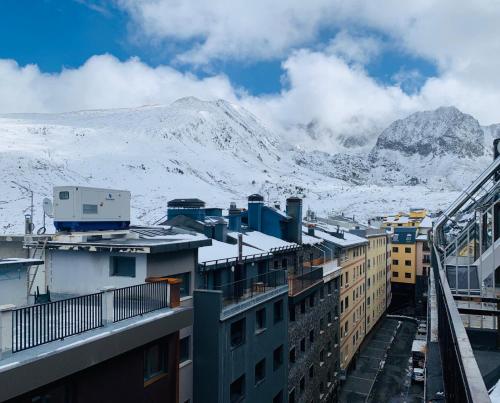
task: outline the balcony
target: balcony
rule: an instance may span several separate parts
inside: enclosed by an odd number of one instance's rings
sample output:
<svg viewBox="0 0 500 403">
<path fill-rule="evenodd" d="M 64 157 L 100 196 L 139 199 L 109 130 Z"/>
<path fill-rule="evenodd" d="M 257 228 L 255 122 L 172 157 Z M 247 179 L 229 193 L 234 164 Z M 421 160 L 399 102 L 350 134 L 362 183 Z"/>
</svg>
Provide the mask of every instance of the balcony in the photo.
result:
<svg viewBox="0 0 500 403">
<path fill-rule="evenodd" d="M 223 284 L 212 288 L 214 290 L 222 291 L 222 297 L 223 307 L 221 317 L 224 318 L 232 315 L 264 301 L 286 292 L 288 288 L 287 285 L 287 270 L 270 270 L 270 271 L 256 276 Z"/>
<path fill-rule="evenodd" d="M 298 273 L 288 275 L 288 292 L 290 297 L 294 297 L 312 287 L 318 284 L 323 282 L 323 267 L 317 267 L 313 266 L 310 270 L 305 268 Z"/>
<path fill-rule="evenodd" d="M 58 300 L 44 304 L 40 304 L 17 308 L 13 305 L 3 306 L 0 312 L 0 326 L 3 336 L 0 341 L 0 354 L 10 352 L 15 353 L 100 328 L 111 324 L 142 315 L 158 310 L 179 307 L 179 288 L 175 278 L 165 280 L 122 288 L 107 287 L 101 292 Z"/>
</svg>

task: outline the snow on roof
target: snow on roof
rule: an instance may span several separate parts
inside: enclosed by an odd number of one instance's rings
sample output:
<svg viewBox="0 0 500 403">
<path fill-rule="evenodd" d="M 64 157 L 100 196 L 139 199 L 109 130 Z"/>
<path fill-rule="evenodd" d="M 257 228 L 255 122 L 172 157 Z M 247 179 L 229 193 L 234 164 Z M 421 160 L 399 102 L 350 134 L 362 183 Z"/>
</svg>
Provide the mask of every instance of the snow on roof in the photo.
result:
<svg viewBox="0 0 500 403">
<path fill-rule="evenodd" d="M 249 231 L 244 233 L 243 234 L 243 243 L 252 246 L 252 247 L 260 249 L 259 253 L 262 253 L 264 251 L 270 251 L 271 249 L 287 247 L 293 247 L 298 246 L 296 243 L 288 242 L 276 237 L 268 235 L 258 231 Z M 232 232 L 227 234 L 232 238 L 237 239 L 238 237 L 238 232 Z"/>
<path fill-rule="evenodd" d="M 308 235 L 306 233 L 302 235 L 302 243 L 308 245 L 313 245 L 318 244 L 324 242 L 324 240 L 320 238 L 315 237 Z"/>
<path fill-rule="evenodd" d="M 287 213 L 283 211 L 275 208 L 276 207 L 268 206 L 264 206 L 267 208 L 278 214 L 287 219 L 288 219 L 292 218 L 286 214 Z"/>
<path fill-rule="evenodd" d="M 26 266 L 43 264 L 45 262 L 42 260 L 37 259 L 17 258 L 1 258 L 0 261 L 0 267 L 3 266 L 9 266 L 14 264 Z"/>
<path fill-rule="evenodd" d="M 334 236 L 322 231 L 315 231 L 315 236 L 319 237 L 340 247 L 349 247 L 357 245 L 362 244 L 368 243 L 367 239 L 363 238 L 347 232 L 343 233 L 344 238 L 341 238 Z"/>
<path fill-rule="evenodd" d="M 412 344 L 412 352 L 417 352 L 424 353 L 425 355 L 426 347 L 426 341 L 422 340 L 414 340 Z"/>
<path fill-rule="evenodd" d="M 230 244 L 222 242 L 216 240 L 212 240 L 212 246 L 205 246 L 198 249 L 198 262 L 203 263 L 213 261 L 214 265 L 216 260 L 236 259 L 238 256 L 238 244 Z M 243 256 L 261 255 L 263 251 L 249 246 L 243 245 Z"/>
<path fill-rule="evenodd" d="M 416 240 L 425 241 L 429 240 L 428 239 L 427 235 L 425 234 L 420 234 L 422 235 L 418 235 L 416 238 Z"/>
<path fill-rule="evenodd" d="M 427 228 L 432 228 L 433 223 L 431 218 L 428 216 L 427 216 L 421 221 L 420 226 L 420 227 Z"/>
</svg>

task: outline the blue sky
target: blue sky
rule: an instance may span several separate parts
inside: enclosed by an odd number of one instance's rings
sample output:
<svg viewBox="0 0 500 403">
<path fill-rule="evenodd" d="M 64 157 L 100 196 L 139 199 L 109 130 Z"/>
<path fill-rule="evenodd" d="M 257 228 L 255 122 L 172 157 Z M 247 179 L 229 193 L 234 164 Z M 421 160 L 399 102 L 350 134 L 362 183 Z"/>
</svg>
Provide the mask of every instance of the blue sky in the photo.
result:
<svg viewBox="0 0 500 403">
<path fill-rule="evenodd" d="M 176 70 L 193 72 L 199 78 L 221 73 L 227 75 L 234 86 L 245 90 L 252 95 L 257 95 L 280 92 L 283 85 L 282 58 L 267 60 L 215 60 L 208 66 L 193 66 L 183 63 L 175 62 L 176 55 L 185 51 L 193 42 L 172 39 L 163 41 L 159 44 L 154 41 L 136 41 L 130 31 L 130 17 L 127 12 L 109 2 L 104 3 L 72 0 L 2 0 L 0 16 L 0 59 L 15 59 L 19 65 L 37 64 L 42 72 L 55 73 L 59 72 L 64 68 L 77 68 L 93 55 L 108 53 L 123 61 L 133 56 L 137 56 L 144 62 L 151 66 L 175 64 Z M 368 74 L 383 85 L 395 83 L 398 73 L 413 72 L 414 78 L 400 85 L 404 91 L 410 94 L 418 90 L 424 84 L 426 79 L 438 73 L 435 64 L 423 58 L 414 56 L 395 47 L 388 46 L 383 52 L 364 66 Z M 314 40 L 305 44 L 311 48 L 320 48 L 328 43 L 335 35 L 335 30 L 322 30 Z"/>
</svg>

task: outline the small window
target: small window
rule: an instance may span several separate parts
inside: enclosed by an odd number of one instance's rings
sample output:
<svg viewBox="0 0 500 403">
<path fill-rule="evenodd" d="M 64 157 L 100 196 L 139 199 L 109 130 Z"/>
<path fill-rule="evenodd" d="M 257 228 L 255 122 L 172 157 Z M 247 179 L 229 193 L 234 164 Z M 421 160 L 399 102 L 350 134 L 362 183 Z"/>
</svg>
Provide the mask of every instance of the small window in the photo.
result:
<svg viewBox="0 0 500 403">
<path fill-rule="evenodd" d="M 263 308 L 256 311 L 256 329 L 257 331 L 264 330 L 266 326 L 266 312 L 265 308 Z"/>
<path fill-rule="evenodd" d="M 266 361 L 267 360 L 263 359 L 257 363 L 255 367 L 255 385 L 256 385 L 264 380 L 265 376 L 265 367 Z"/>
<path fill-rule="evenodd" d="M 400 262 L 396 259 L 393 259 L 392 264 L 394 265 L 398 265 L 399 263 Z"/>
<path fill-rule="evenodd" d="M 392 248 L 392 252 L 393 252 L 397 253 L 398 251 L 398 247 L 394 247 Z"/>
<path fill-rule="evenodd" d="M 294 346 L 289 352 L 289 362 L 293 364 L 294 362 L 295 364 L 296 358 L 296 351 Z"/>
<path fill-rule="evenodd" d="M 182 363 L 191 359 L 190 356 L 190 338 L 191 337 L 187 336 L 183 338 L 179 341 L 180 347 L 180 357 L 179 362 Z"/>
<path fill-rule="evenodd" d="M 190 295 L 190 281 L 191 273 L 189 272 L 185 272 L 187 273 L 176 274 L 172 276 L 182 281 L 179 285 L 180 297 L 185 297 Z"/>
<path fill-rule="evenodd" d="M 63 191 L 59 192 L 59 199 L 62 200 L 68 200 L 70 195 L 69 196 L 69 191 Z"/>
<path fill-rule="evenodd" d="M 411 266 L 411 260 L 405 260 L 405 266 Z"/>
<path fill-rule="evenodd" d="M 311 331 L 310 329 L 309 336 L 309 340 L 311 344 L 314 343 L 314 329 L 312 329 Z"/>
<path fill-rule="evenodd" d="M 306 342 L 305 338 L 302 338 L 300 344 L 300 348 L 301 352 L 305 352 L 306 348 Z"/>
<path fill-rule="evenodd" d="M 136 261 L 135 257 L 117 256 L 112 256 L 110 259 L 110 276 L 136 277 Z"/>
<path fill-rule="evenodd" d="M 305 314 L 306 310 L 306 305 L 305 300 L 302 300 L 301 303 L 300 307 L 301 313 L 301 314 Z"/>
<path fill-rule="evenodd" d="M 411 253 L 411 248 L 409 247 L 405 247 L 405 253 Z"/>
<path fill-rule="evenodd" d="M 397 272 L 393 271 L 392 274 L 393 277 L 399 277 L 399 272 Z"/>
<path fill-rule="evenodd" d="M 245 342 L 245 319 L 243 318 L 231 324 L 231 347 L 237 347 L 241 345 Z"/>
<path fill-rule="evenodd" d="M 309 368 L 309 378 L 313 378 L 314 376 L 314 365 L 311 365 Z"/>
<path fill-rule="evenodd" d="M 243 374 L 242 376 L 230 384 L 230 402 L 232 403 L 236 403 L 240 402 L 244 399 L 245 393 L 245 377 Z"/>
<path fill-rule="evenodd" d="M 289 393 L 289 397 L 288 402 L 291 403 L 296 403 L 295 400 L 295 389 L 292 389 Z"/>
<path fill-rule="evenodd" d="M 98 213 L 98 209 L 96 204 L 83 204 L 83 214 L 96 214 Z"/>
<path fill-rule="evenodd" d="M 283 300 L 281 300 L 274 303 L 274 322 L 275 324 L 283 320 Z"/>
<path fill-rule="evenodd" d="M 283 346 L 281 346 L 274 350 L 273 355 L 273 370 L 275 371 L 279 369 L 282 366 L 283 362 Z"/>
<path fill-rule="evenodd" d="M 310 307 L 314 307 L 315 300 L 315 296 L 313 293 L 309 298 L 309 305 Z"/>
<path fill-rule="evenodd" d="M 305 389 L 305 377 L 303 376 L 300 380 L 299 386 L 300 388 L 300 392 L 301 394 L 304 393 Z"/>
<path fill-rule="evenodd" d="M 157 343 L 149 346 L 145 348 L 144 353 L 144 381 L 147 382 L 152 380 L 162 375 L 167 373 L 168 352 L 167 347 L 164 343 Z"/>
<path fill-rule="evenodd" d="M 405 278 L 411 279 L 412 275 L 411 277 L 411 273 L 405 273 Z"/>
</svg>

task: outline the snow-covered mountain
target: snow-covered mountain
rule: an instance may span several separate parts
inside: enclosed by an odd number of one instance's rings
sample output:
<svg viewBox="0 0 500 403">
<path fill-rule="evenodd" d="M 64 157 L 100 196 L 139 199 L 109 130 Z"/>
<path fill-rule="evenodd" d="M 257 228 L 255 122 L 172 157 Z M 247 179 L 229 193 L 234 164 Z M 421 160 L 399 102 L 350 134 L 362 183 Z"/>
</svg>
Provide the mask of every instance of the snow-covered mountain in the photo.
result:
<svg viewBox="0 0 500 403">
<path fill-rule="evenodd" d="M 131 190 L 134 222 L 151 223 L 165 215 L 167 200 L 178 197 L 199 197 L 211 205 L 226 206 L 232 200 L 244 207 L 247 194 L 258 192 L 270 201 L 281 200 L 290 195 L 305 196 L 305 205 L 324 213 L 332 210 L 366 217 L 405 209 L 418 203 L 439 209 L 447 204 L 464 182 L 470 181 L 491 159 L 486 142 L 497 136 L 500 125 L 482 129 L 471 117 L 451 108 L 441 108 L 433 112 L 424 112 L 396 122 L 384 131 L 369 154 L 353 149 L 352 153 L 331 155 L 320 151 L 306 152 L 283 142 L 279 135 L 271 131 L 253 115 L 241 107 L 222 100 L 209 102 L 191 98 L 183 98 L 168 106 L 152 106 L 130 109 L 85 111 L 59 114 L 16 114 L 0 116 L 0 168 L 2 172 L 0 191 L 0 232 L 13 232 L 22 230 L 23 216 L 29 206 L 28 188 L 35 192 L 35 225 L 40 226 L 42 197 L 51 197 L 53 185 L 69 184 L 127 189 Z M 456 178 L 449 186 L 442 175 L 453 170 Z M 467 150 L 459 147 L 466 140 Z M 432 171 L 426 164 L 440 169 Z M 435 147 L 432 142 L 433 137 L 438 143 Z"/>
</svg>

